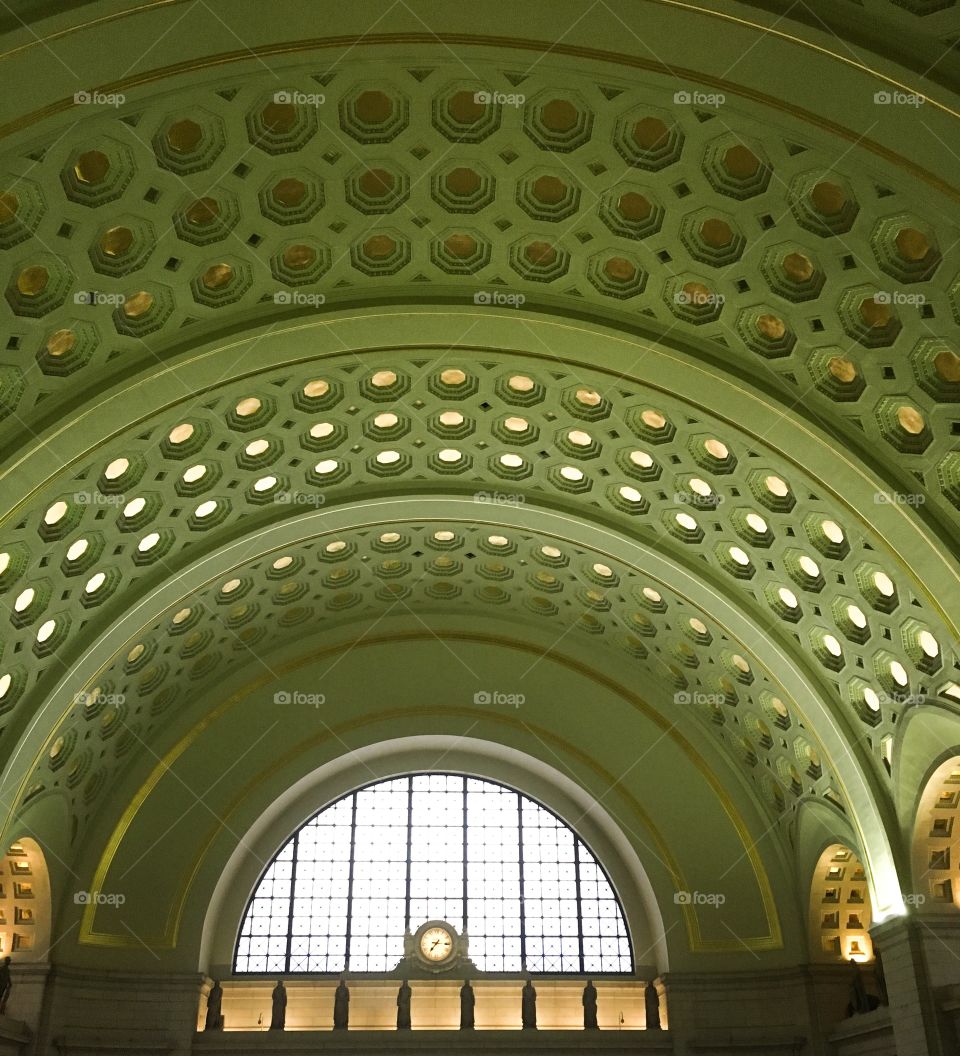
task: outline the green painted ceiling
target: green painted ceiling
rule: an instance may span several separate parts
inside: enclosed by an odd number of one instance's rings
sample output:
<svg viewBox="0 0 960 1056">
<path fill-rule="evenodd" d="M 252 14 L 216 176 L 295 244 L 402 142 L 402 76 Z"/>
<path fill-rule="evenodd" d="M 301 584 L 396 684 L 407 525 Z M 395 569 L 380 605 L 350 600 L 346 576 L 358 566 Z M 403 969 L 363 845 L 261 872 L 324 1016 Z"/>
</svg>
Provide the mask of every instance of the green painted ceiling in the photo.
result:
<svg viewBox="0 0 960 1056">
<path fill-rule="evenodd" d="M 890 146 L 880 126 L 894 107 L 857 97 L 851 108 L 875 123 L 846 131 L 777 96 L 777 77 L 752 72 L 769 94 L 718 95 L 717 78 L 692 79 L 557 53 L 538 61 L 500 40 L 458 56 L 444 43 L 405 43 L 371 56 L 353 44 L 335 58 L 296 52 L 279 62 L 232 59 L 123 84 L 123 62 L 97 82 L 124 99 L 25 99 L 5 114 L 0 223 L 5 298 L 0 307 L 0 435 L 4 514 L 0 522 L 0 700 L 9 832 L 42 801 L 55 797 L 72 819 L 72 840 L 115 811 L 110 785 L 149 767 L 177 728 L 209 710 L 226 671 L 255 670 L 276 648 L 392 618 L 471 616 L 521 637 L 545 626 L 634 675 L 656 708 L 711 735 L 775 819 L 803 800 L 830 802 L 853 817 L 868 861 L 899 861 L 895 835 L 877 830 L 894 810 L 887 754 L 908 709 L 960 707 L 956 645 L 960 268 L 955 187 L 906 141 Z M 372 508 L 335 531 L 325 520 L 354 504 L 417 497 L 455 506 L 393 520 Z M 881 5 L 889 18 L 927 22 L 912 44 L 949 30 L 948 5 Z M 550 517 L 575 521 L 593 540 L 564 538 Z M 803 673 L 802 702 L 785 685 L 785 669 Z M 931 124 L 954 112 L 939 102 Z"/>
<path fill-rule="evenodd" d="M 398 68 L 373 80 L 364 64 L 339 66 L 334 73 L 234 80 L 135 108 L 92 105 L 90 117 L 63 116 L 43 140 L 30 140 L 7 164 L 3 243 L 7 251 L 7 359 L 0 394 L 7 443 L 19 443 L 119 374 L 147 368 L 161 353 L 240 322 L 368 299 L 473 303 L 476 296 L 523 298 L 524 307 L 593 315 L 703 352 L 777 395 L 893 474 L 905 491 L 921 485 L 931 514 L 949 520 L 960 504 L 960 464 L 950 436 L 954 406 L 960 396 L 960 360 L 955 349 L 960 272 L 952 218 L 918 202 L 909 181 L 862 170 L 809 137 L 796 141 L 724 106 L 668 105 L 659 86 L 597 84 L 594 77 L 564 76 L 561 90 L 541 73 L 520 77 L 500 64 L 475 64 L 471 81 L 453 61 L 436 69 Z M 524 105 L 476 105 L 472 94 L 484 85 Z M 310 105 L 273 101 L 276 93 Z"/>
</svg>

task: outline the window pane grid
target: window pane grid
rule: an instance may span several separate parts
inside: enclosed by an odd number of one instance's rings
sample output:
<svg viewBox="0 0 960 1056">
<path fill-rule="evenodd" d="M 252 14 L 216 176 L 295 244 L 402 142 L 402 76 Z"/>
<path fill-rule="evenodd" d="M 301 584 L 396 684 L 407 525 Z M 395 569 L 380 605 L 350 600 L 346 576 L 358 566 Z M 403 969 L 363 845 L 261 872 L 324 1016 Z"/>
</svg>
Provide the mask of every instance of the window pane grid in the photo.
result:
<svg viewBox="0 0 960 1056">
<path fill-rule="evenodd" d="M 444 920 L 469 936 L 469 956 L 481 972 L 604 974 L 633 972 L 632 955 L 624 915 L 606 874 L 584 842 L 554 814 L 529 798 L 488 781 L 451 774 L 425 774 L 387 780 L 350 793 L 306 822 L 271 862 L 250 899 L 238 938 L 235 960 L 236 973 L 387 972 L 403 957 L 403 934 L 434 918 Z"/>
</svg>

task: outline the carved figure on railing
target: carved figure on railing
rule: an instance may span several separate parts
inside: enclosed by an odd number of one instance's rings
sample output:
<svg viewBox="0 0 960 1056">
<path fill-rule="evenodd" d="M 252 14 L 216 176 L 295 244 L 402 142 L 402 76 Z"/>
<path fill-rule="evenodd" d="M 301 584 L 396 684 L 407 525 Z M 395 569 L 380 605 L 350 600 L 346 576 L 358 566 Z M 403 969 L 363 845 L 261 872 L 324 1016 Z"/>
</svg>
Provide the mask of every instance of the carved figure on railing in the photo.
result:
<svg viewBox="0 0 960 1056">
<path fill-rule="evenodd" d="M 537 1029 L 536 992 L 529 975 L 522 992 L 522 1029 Z"/>
<path fill-rule="evenodd" d="M 219 981 L 214 981 L 207 997 L 207 1007 L 204 1031 L 223 1030 L 222 1004 L 223 991 Z"/>
<path fill-rule="evenodd" d="M 644 995 L 645 999 L 646 1023 L 646 1029 L 651 1030 L 658 1030 L 662 1029 L 660 1018 L 659 995 L 658 991 L 654 983 L 651 981 L 646 984 Z"/>
<path fill-rule="evenodd" d="M 582 994 L 582 999 L 584 1022 L 584 1029 L 593 1030 L 598 1029 L 598 995 L 597 990 L 592 981 L 593 980 L 589 980 Z"/>
<path fill-rule="evenodd" d="M 270 1030 L 285 1030 L 285 1019 L 287 1000 L 287 994 L 284 986 L 282 980 L 278 980 L 272 994 L 272 1010 Z"/>
</svg>

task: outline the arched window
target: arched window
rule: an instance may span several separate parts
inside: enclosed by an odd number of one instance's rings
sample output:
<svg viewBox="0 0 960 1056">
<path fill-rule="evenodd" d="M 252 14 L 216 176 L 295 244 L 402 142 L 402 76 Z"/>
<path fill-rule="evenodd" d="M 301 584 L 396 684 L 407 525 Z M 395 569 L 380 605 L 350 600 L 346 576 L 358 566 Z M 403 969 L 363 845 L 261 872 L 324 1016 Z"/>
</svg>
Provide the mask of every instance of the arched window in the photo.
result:
<svg viewBox="0 0 960 1056">
<path fill-rule="evenodd" d="M 235 973 L 293 973 L 382 972 L 394 969 L 404 954 L 404 934 L 431 920 L 444 920 L 469 938 L 469 956 L 480 971 L 548 973 L 631 973 L 634 966 L 624 913 L 604 870 L 582 840 L 552 812 L 520 793 L 489 781 L 448 773 L 389 778 L 349 794 L 311 818 L 290 838 L 264 872 L 247 907 L 236 946 Z"/>
</svg>

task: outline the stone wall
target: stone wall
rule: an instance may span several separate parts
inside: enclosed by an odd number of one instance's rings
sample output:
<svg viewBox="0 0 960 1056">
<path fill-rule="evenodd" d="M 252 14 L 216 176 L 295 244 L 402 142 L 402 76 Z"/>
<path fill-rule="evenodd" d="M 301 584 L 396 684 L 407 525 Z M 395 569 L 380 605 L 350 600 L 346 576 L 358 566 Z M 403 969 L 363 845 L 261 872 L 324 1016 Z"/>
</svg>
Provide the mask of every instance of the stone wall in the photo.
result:
<svg viewBox="0 0 960 1056">
<path fill-rule="evenodd" d="M 188 975 L 83 972 L 68 968 L 53 968 L 50 973 L 42 1017 L 38 1026 L 36 1043 L 29 1056 L 142 1056 L 165 1053 L 171 1056 L 189 1056 L 193 1044 L 201 982 L 200 974 Z"/>
</svg>

